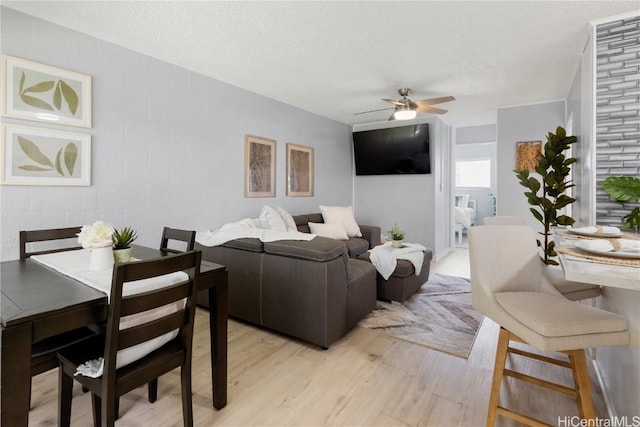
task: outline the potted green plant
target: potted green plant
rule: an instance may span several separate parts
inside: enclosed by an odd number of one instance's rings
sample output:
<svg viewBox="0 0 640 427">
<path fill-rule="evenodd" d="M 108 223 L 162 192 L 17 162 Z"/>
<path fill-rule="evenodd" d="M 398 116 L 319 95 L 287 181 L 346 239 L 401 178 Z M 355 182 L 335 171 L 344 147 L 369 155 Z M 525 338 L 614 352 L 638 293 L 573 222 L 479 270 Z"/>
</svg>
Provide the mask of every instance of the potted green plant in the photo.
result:
<svg viewBox="0 0 640 427">
<path fill-rule="evenodd" d="M 619 203 L 623 205 L 628 202 L 632 202 L 640 200 L 640 179 L 628 176 L 618 176 L 620 177 L 609 176 L 602 182 L 602 186 L 607 193 Z M 633 229 L 637 230 L 640 226 L 640 207 L 635 207 L 629 214 L 623 217 L 623 229 Z"/>
<path fill-rule="evenodd" d="M 402 242 L 405 236 L 404 232 L 400 230 L 396 223 L 394 223 L 393 227 L 388 231 L 392 239 L 392 246 L 397 248 L 402 247 Z"/>
<path fill-rule="evenodd" d="M 114 247 L 113 251 L 115 262 L 127 262 L 131 260 L 131 244 L 138 238 L 136 231 L 129 227 L 125 227 L 120 229 L 115 228 L 112 237 Z"/>
<path fill-rule="evenodd" d="M 491 193 L 489 193 L 488 196 L 490 198 L 492 205 L 492 213 L 494 217 L 496 214 L 496 202 L 497 202 L 495 194 Z"/>
<path fill-rule="evenodd" d="M 574 186 L 572 180 L 568 179 L 571 165 L 576 162 L 575 158 L 565 156 L 564 152 L 569 149 L 571 144 L 577 142 L 577 138 L 573 136 L 567 136 L 564 128 L 558 126 L 554 135 L 551 131 L 547 135 L 547 139 L 535 170 L 536 173 L 540 175 L 541 181 L 535 177 L 530 175 L 529 170 L 514 170 L 519 180 L 520 184 L 528 189 L 524 194 L 527 198 L 529 205 L 534 206 L 529 209 L 533 215 L 543 226 L 544 231 L 540 233 L 543 237 L 543 241 L 537 240 L 538 247 L 542 247 L 544 255 L 541 260 L 547 265 L 560 265 L 552 258 L 557 256 L 555 249 L 555 242 L 550 238 L 552 226 L 570 226 L 576 221 L 568 215 L 560 214 L 560 210 L 575 202 L 575 199 L 566 194 L 568 189 Z"/>
</svg>

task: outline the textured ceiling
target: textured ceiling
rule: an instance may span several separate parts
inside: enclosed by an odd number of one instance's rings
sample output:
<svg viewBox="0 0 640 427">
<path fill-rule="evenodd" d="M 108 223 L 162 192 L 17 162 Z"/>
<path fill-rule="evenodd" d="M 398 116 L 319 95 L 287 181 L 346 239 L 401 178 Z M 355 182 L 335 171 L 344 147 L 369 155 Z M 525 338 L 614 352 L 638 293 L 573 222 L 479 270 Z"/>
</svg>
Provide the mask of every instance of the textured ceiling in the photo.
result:
<svg viewBox="0 0 640 427">
<path fill-rule="evenodd" d="M 348 1 L 277 1 L 255 2 L 219 1 L 143 1 L 139 2 L 101 1 L 2 1 L 6 6 L 163 60 L 349 125 L 387 120 L 390 111 L 357 115 L 353 113 L 389 107 L 381 98 L 398 98 L 396 89 L 410 86 L 416 99 L 453 95 L 457 100 L 440 106 L 450 111 L 441 118 L 454 127 L 495 123 L 496 108 L 565 98 L 579 64 L 579 57 L 587 38 L 589 21 L 630 12 L 638 12 L 639 2 L 635 1 L 389 1 L 382 2 Z"/>
</svg>

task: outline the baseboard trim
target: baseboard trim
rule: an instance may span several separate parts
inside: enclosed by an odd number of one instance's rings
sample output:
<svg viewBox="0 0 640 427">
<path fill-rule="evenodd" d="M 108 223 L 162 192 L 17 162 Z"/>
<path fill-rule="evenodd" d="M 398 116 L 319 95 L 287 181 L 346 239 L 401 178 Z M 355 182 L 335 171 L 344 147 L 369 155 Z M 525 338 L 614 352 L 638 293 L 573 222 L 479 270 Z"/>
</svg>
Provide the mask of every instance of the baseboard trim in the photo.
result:
<svg viewBox="0 0 640 427">
<path fill-rule="evenodd" d="M 451 253 L 455 251 L 455 248 L 448 247 L 444 249 L 444 251 L 436 256 L 436 254 L 433 254 L 433 261 L 440 261 L 446 256 Z"/>
</svg>

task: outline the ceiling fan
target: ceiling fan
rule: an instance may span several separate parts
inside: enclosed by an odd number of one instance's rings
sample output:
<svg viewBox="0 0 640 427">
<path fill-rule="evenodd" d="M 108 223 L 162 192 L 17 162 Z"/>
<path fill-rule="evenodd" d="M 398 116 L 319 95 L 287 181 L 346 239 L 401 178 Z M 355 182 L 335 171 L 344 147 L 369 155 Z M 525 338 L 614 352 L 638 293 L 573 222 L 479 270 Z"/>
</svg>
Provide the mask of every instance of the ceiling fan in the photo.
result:
<svg viewBox="0 0 640 427">
<path fill-rule="evenodd" d="M 388 120 L 409 120 L 415 118 L 418 112 L 423 113 L 443 114 L 447 112 L 447 110 L 435 107 L 433 105 L 447 102 L 455 100 L 454 96 L 449 96 L 426 99 L 416 101 L 411 98 L 411 88 L 402 88 L 397 90 L 401 98 L 400 100 L 381 99 L 394 105 L 394 111 Z M 372 110 L 356 113 L 356 115 L 386 110 L 390 110 L 391 108 Z"/>
</svg>

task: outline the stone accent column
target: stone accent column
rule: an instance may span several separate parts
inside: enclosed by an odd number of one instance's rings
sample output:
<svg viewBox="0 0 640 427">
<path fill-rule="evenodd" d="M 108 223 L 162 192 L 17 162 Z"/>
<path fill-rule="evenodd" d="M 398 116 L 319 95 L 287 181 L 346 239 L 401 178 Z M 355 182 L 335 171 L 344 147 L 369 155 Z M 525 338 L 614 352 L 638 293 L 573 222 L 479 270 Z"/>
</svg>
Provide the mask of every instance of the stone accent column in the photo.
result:
<svg viewBox="0 0 640 427">
<path fill-rule="evenodd" d="M 597 25 L 596 30 L 596 50 L 597 54 L 596 73 L 596 216 L 598 224 L 618 226 L 622 225 L 622 217 L 627 214 L 640 203 L 627 203 L 623 206 L 611 199 L 601 186 L 602 181 L 609 176 L 640 176 L 640 15 L 629 18 Z"/>
</svg>

